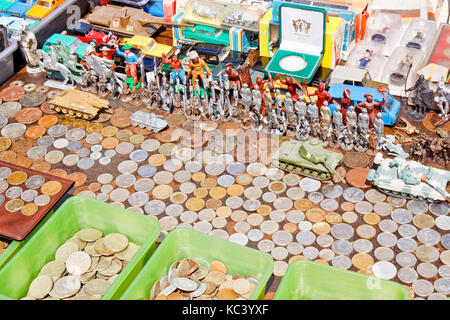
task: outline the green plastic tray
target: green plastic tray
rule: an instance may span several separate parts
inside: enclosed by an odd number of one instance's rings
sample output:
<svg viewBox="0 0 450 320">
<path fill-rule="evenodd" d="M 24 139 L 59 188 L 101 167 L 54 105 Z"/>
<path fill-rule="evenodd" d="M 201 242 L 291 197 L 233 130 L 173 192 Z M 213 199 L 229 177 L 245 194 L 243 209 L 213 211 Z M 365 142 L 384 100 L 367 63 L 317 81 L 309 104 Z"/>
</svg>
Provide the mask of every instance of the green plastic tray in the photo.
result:
<svg viewBox="0 0 450 320">
<path fill-rule="evenodd" d="M 32 236 L 25 241 L 20 249 L 3 267 L 0 271 L 0 299 L 19 299 L 26 296 L 30 282 L 38 275 L 43 265 L 54 259 L 54 255 L 59 246 L 74 235 L 79 230 L 85 228 L 96 228 L 102 231 L 104 235 L 115 232 L 119 232 L 127 236 L 129 240 L 142 246 L 141 248 L 123 270 L 105 294 L 102 299 L 106 300 L 113 299 L 118 299 L 150 257 L 155 247 L 155 241 L 160 232 L 160 227 L 158 222 L 155 218 L 143 215 L 89 198 L 80 196 L 74 196 L 64 202 L 48 221 Z"/>
<path fill-rule="evenodd" d="M 306 260 L 301 260 L 291 264 L 282 279 L 274 298 L 274 300 L 409 300 L 409 295 L 406 289 L 400 284 L 390 281 L 379 279 L 362 274 L 313 262 Z"/>
<path fill-rule="evenodd" d="M 154 283 L 166 275 L 170 267 L 175 261 L 187 258 L 192 258 L 202 265 L 207 265 L 214 260 L 218 260 L 224 263 L 228 270 L 228 274 L 254 275 L 258 277 L 259 281 L 250 298 L 252 300 L 261 299 L 264 295 L 266 284 L 273 271 L 273 261 L 271 256 L 266 253 L 201 233 L 190 229 L 179 228 L 172 231 L 168 234 L 144 267 L 122 296 L 121 300 L 138 300 L 149 299 L 151 289 Z"/>
</svg>

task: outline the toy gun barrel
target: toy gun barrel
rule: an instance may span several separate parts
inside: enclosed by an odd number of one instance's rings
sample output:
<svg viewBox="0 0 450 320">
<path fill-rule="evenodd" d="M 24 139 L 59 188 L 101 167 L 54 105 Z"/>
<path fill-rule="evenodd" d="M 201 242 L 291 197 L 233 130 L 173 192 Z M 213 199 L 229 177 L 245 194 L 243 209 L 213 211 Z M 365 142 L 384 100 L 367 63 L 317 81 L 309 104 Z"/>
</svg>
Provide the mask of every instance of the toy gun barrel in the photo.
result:
<svg viewBox="0 0 450 320">
<path fill-rule="evenodd" d="M 173 26 L 186 28 L 187 27 L 194 27 L 194 25 L 192 24 L 181 23 L 177 23 L 162 21 L 156 21 L 146 24 L 145 27 L 146 27 L 150 25 L 155 24 L 167 26 Z"/>
<path fill-rule="evenodd" d="M 332 175 L 336 175 L 341 181 L 341 182 L 345 184 L 347 183 L 346 180 L 337 173 L 336 170 L 334 170 L 327 166 L 325 162 L 321 162 L 321 163 Z"/>
</svg>

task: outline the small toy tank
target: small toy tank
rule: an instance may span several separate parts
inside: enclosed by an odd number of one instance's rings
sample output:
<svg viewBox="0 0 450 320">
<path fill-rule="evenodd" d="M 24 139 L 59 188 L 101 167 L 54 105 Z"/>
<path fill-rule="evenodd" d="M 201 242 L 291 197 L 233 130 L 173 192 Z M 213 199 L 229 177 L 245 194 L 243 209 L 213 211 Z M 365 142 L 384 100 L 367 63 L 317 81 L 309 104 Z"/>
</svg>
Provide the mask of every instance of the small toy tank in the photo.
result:
<svg viewBox="0 0 450 320">
<path fill-rule="evenodd" d="M 314 138 L 307 141 L 292 140 L 286 141 L 281 145 L 277 154 L 273 157 L 272 162 L 273 165 L 283 170 L 320 180 L 327 180 L 332 178 L 333 174 L 335 174 L 335 169 L 339 166 L 343 159 L 343 155 L 341 154 L 324 149 L 319 140 Z M 344 183 L 345 183 L 345 179 L 341 179 Z"/>
<path fill-rule="evenodd" d="M 50 108 L 58 112 L 78 117 L 86 120 L 90 120 L 94 118 L 98 113 L 101 109 L 106 108 L 105 109 L 109 108 L 109 101 L 98 97 L 94 94 L 73 89 L 69 88 L 64 91 L 57 96 L 49 102 Z"/>
<path fill-rule="evenodd" d="M 143 112 L 145 111 L 138 110 L 131 115 L 130 119 L 133 126 L 137 127 L 144 128 L 152 132 L 158 133 L 168 128 L 168 123 L 163 116 L 157 115 L 153 113 Z"/>
<path fill-rule="evenodd" d="M 411 199 L 416 199 L 425 200 L 430 202 L 439 200 L 444 201 L 450 196 L 446 191 L 447 184 L 450 179 L 450 171 L 443 170 L 424 166 L 418 162 L 414 161 L 408 161 L 399 157 L 393 159 L 383 158 L 382 153 L 378 153 L 374 160 L 374 166 L 369 172 L 367 179 L 369 181 L 382 192 L 389 195 Z"/>
</svg>

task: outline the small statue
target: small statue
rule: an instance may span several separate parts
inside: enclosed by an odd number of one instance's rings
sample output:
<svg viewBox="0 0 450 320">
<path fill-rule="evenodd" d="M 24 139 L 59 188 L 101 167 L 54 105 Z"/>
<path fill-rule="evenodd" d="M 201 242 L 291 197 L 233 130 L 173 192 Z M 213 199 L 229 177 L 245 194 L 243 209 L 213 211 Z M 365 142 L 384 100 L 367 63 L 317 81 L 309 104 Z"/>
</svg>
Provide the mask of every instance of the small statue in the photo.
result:
<svg viewBox="0 0 450 320">
<path fill-rule="evenodd" d="M 321 122 L 320 126 L 320 130 L 319 137 L 322 142 L 323 147 L 324 146 L 327 146 L 329 142 L 328 137 L 329 139 L 329 130 L 330 128 L 329 123 L 325 122 Z M 324 106 L 322 106 L 321 110 L 322 110 Z"/>
<path fill-rule="evenodd" d="M 369 150 L 369 154 L 374 155 L 376 154 L 377 147 L 378 145 L 378 138 L 376 133 L 374 129 L 370 129 L 369 133 L 368 144 Z"/>
<path fill-rule="evenodd" d="M 408 153 L 404 152 L 403 148 L 401 144 L 396 144 L 395 141 L 395 136 L 393 135 L 387 135 L 384 139 L 384 136 L 379 143 L 381 144 L 381 149 L 386 152 L 387 151 L 389 156 L 404 158 L 402 159 L 406 159 L 410 156 L 409 155 Z"/>
<path fill-rule="evenodd" d="M 422 137 L 418 136 L 419 137 L 413 137 L 412 139 L 412 143 L 409 150 L 409 154 L 411 159 L 416 160 L 420 162 L 424 161 L 426 157 L 426 149 Z"/>
<path fill-rule="evenodd" d="M 328 92 L 328 91 L 325 90 L 325 84 L 322 82 L 319 83 L 318 88 L 312 95 L 309 95 L 309 97 L 316 96 L 317 98 L 317 108 L 319 108 L 319 110 L 322 106 L 324 101 L 331 102 L 332 98 Z"/>
<path fill-rule="evenodd" d="M 337 148 L 339 147 L 339 143 L 340 131 L 338 131 L 336 127 L 333 127 L 330 133 L 329 141 L 328 146 L 332 148 Z"/>
<path fill-rule="evenodd" d="M 205 76 L 205 71 L 210 79 L 212 76 L 211 72 L 207 64 L 203 59 L 199 57 L 197 52 L 196 51 L 192 51 L 189 53 L 190 57 L 189 68 L 187 76 L 188 80 L 192 75 L 192 79 L 193 83 L 197 83 L 198 78 L 200 78 L 201 79 L 204 86 L 207 86 L 206 83 L 207 80 Z M 194 85 L 194 89 L 196 88 Z"/>
<path fill-rule="evenodd" d="M 96 93 L 98 92 L 97 88 L 98 88 L 97 82 L 97 78 L 95 74 L 91 74 L 90 77 L 90 81 L 91 85 L 90 90 L 92 93 Z"/>
<path fill-rule="evenodd" d="M 346 126 L 342 132 L 341 147 L 343 149 L 347 151 L 349 151 L 353 149 L 354 143 L 354 134 L 352 129 L 348 126 Z"/>
<path fill-rule="evenodd" d="M 253 121 L 253 124 L 252 129 L 255 131 L 260 131 L 263 127 L 261 123 L 263 116 L 261 113 L 262 97 L 260 90 L 258 85 L 255 85 L 253 90 L 252 91 L 253 112 L 252 112 L 250 116 Z"/>
<path fill-rule="evenodd" d="M 434 162 L 438 162 L 440 153 L 443 149 L 443 142 L 441 138 L 434 138 L 431 142 L 430 146 L 429 146 L 432 156 L 432 161 Z"/>
<path fill-rule="evenodd" d="M 331 122 L 331 112 L 327 101 L 324 101 L 324 102 L 321 108 L 320 109 L 321 121 L 329 125 Z"/>
<path fill-rule="evenodd" d="M 334 112 L 333 113 L 333 121 L 334 127 L 338 133 L 339 135 L 341 131 L 341 127 L 343 123 L 343 116 L 341 112 L 341 107 L 338 105 L 336 105 L 336 108 Z"/>
<path fill-rule="evenodd" d="M 22 18 L 22 32 L 20 38 L 20 44 L 22 51 L 23 56 L 24 56 L 27 63 L 27 71 L 34 73 L 41 71 L 39 63 L 40 59 L 36 52 L 38 44 L 35 34 L 29 30 L 29 22 Z"/>
<path fill-rule="evenodd" d="M 310 120 L 311 131 L 311 135 L 314 139 L 315 138 L 319 137 L 320 129 L 320 124 L 318 119 L 316 118 L 314 118 Z"/>
<path fill-rule="evenodd" d="M 346 113 L 346 122 L 348 129 L 352 131 L 352 132 L 356 132 L 357 122 L 357 116 L 353 106 L 349 106 L 348 110 Z"/>
<path fill-rule="evenodd" d="M 282 116 L 283 100 L 281 96 L 280 90 L 278 89 L 276 89 L 275 94 L 275 110 L 278 118 Z"/>
<path fill-rule="evenodd" d="M 137 86 L 139 82 L 138 75 L 137 76 L 138 65 L 139 61 L 137 55 L 131 51 L 132 47 L 131 45 L 127 44 L 126 45 L 121 48 L 123 49 L 117 48 L 116 50 L 116 54 L 123 57 L 125 60 L 126 64 L 125 71 L 128 79 L 132 79 L 132 87 L 134 90 Z"/>
<path fill-rule="evenodd" d="M 231 117 L 235 122 L 239 122 L 241 114 L 239 106 L 239 92 L 237 84 L 234 83 L 232 86 L 233 86 L 233 104 L 231 112 Z"/>
<path fill-rule="evenodd" d="M 413 87 L 407 89 L 406 92 L 412 91 L 416 90 L 416 96 L 414 100 L 415 108 L 415 113 L 419 115 L 424 115 L 427 108 L 431 108 L 434 100 L 434 95 L 433 91 L 429 88 L 429 81 L 425 80 L 424 75 L 420 74 L 419 78 Z"/>
<path fill-rule="evenodd" d="M 106 84 L 107 86 L 106 80 L 103 75 L 104 74 L 99 74 L 98 87 L 97 92 L 98 90 L 99 95 L 103 97 L 107 95 L 108 93 L 108 89 L 107 91 Z"/>
<path fill-rule="evenodd" d="M 241 81 L 239 74 L 236 70 L 233 69 L 233 64 L 231 63 L 227 63 L 225 67 L 225 71 L 227 75 L 228 80 L 229 80 L 231 85 L 236 85 L 239 90 L 241 89 L 242 82 Z"/>
<path fill-rule="evenodd" d="M 81 73 L 81 80 L 80 87 L 81 85 L 81 90 L 86 92 L 90 90 L 90 84 L 91 86 L 90 80 L 90 76 L 89 72 L 85 71 Z"/>
<path fill-rule="evenodd" d="M 274 110 L 272 110 L 267 113 L 267 117 L 266 117 L 268 125 L 267 128 L 267 133 L 272 134 L 277 134 L 278 132 L 278 128 L 276 114 Z"/>
<path fill-rule="evenodd" d="M 369 127 L 372 128 L 373 126 L 373 122 L 378 112 L 382 111 L 382 107 L 384 106 L 385 101 L 385 97 L 383 94 L 383 98 L 381 102 L 375 102 L 373 99 L 373 95 L 369 94 L 365 94 L 366 101 L 364 101 L 358 104 L 355 109 L 360 114 L 362 110 L 366 109 L 369 119 Z"/>
<path fill-rule="evenodd" d="M 361 131 L 363 134 L 367 134 L 370 124 L 370 120 L 368 115 L 367 113 L 367 109 L 363 108 L 361 112 L 358 117 L 358 127 Z"/>
<path fill-rule="evenodd" d="M 182 82 L 183 86 L 185 83 L 184 72 L 182 67 L 182 63 L 181 62 L 176 55 L 173 55 L 170 60 L 166 58 L 165 53 L 161 53 L 162 63 L 165 64 L 170 64 L 172 68 L 170 80 L 174 84 L 177 80 Z"/>
<path fill-rule="evenodd" d="M 300 140 L 308 140 L 310 135 L 310 126 L 306 118 L 304 117 L 302 118 L 300 118 L 300 120 L 297 125 L 296 130 L 296 138 Z"/>
<path fill-rule="evenodd" d="M 378 143 L 379 143 L 381 140 L 382 136 L 384 133 L 384 123 L 382 117 L 382 113 L 378 111 L 376 119 L 374 121 L 373 127 L 375 134 L 376 134 Z M 381 146 L 378 144 L 377 147 L 377 149 L 380 149 Z"/>
<path fill-rule="evenodd" d="M 367 134 L 362 127 L 358 127 L 357 130 L 357 135 L 355 140 L 354 149 L 355 151 L 360 152 L 366 152 L 368 147 L 368 143 Z"/>
<path fill-rule="evenodd" d="M 317 105 L 316 104 L 316 100 L 313 98 L 311 98 L 310 103 L 307 108 L 307 113 L 310 119 L 317 119 L 318 121 L 319 115 L 319 109 Z"/>
<path fill-rule="evenodd" d="M 273 100 L 273 99 L 269 88 L 267 86 L 264 92 L 264 107 L 268 115 L 272 110 Z M 264 122 L 267 123 L 268 119 L 264 119 Z M 264 113 L 262 112 L 260 113 L 264 115 Z"/>
<path fill-rule="evenodd" d="M 290 116 L 294 109 L 293 101 L 289 92 L 287 92 L 285 96 L 284 103 L 284 108 L 286 115 L 287 119 Z"/>
<path fill-rule="evenodd" d="M 303 95 L 298 95 L 298 99 L 296 103 L 294 105 L 295 112 L 297 116 L 297 123 L 300 123 L 300 121 L 302 118 L 306 118 L 307 112 L 307 106 L 304 102 L 304 100 Z"/>
<path fill-rule="evenodd" d="M 443 119 L 444 118 L 448 115 L 449 109 L 450 94 L 450 90 L 446 88 L 445 84 L 443 80 L 442 80 L 438 82 L 437 87 L 437 92 L 436 90 L 437 95 L 435 98 L 436 105 L 437 105 L 440 111 L 440 115 Z"/>
<path fill-rule="evenodd" d="M 248 86 L 248 84 L 244 83 L 240 91 L 241 98 L 241 102 L 243 106 L 243 108 L 247 111 L 249 111 L 252 103 L 252 93 Z"/>
<path fill-rule="evenodd" d="M 367 67 L 368 63 L 372 60 L 371 57 L 373 56 L 374 52 L 372 49 L 366 49 L 363 57 L 359 59 L 359 67 L 363 69 Z"/>
</svg>

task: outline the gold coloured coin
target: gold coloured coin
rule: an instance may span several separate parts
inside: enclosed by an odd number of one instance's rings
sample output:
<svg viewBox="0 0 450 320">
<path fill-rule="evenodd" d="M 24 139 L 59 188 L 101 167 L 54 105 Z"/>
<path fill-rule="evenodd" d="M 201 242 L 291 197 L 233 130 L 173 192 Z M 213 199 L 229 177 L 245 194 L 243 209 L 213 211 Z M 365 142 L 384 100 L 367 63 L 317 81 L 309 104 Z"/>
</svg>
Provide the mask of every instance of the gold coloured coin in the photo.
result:
<svg viewBox="0 0 450 320">
<path fill-rule="evenodd" d="M 245 186 L 250 184 L 253 181 L 253 177 L 246 173 L 242 174 L 241 174 L 236 177 L 236 182 L 241 185 Z"/>
<path fill-rule="evenodd" d="M 196 188 L 198 189 L 194 190 L 194 193 L 193 193 L 195 197 L 200 198 L 205 198 L 208 194 L 208 190 L 205 188 Z"/>
<path fill-rule="evenodd" d="M 201 172 L 197 172 L 193 174 L 192 175 L 191 179 L 195 182 L 200 182 L 204 180 L 206 176 L 205 173 Z"/>
<path fill-rule="evenodd" d="M 239 196 L 243 194 L 245 190 L 243 186 L 241 185 L 235 184 L 228 187 L 227 190 L 228 195 L 233 196 Z"/>
<path fill-rule="evenodd" d="M 217 186 L 217 180 L 213 178 L 205 178 L 201 183 L 201 187 L 208 189 L 212 189 Z"/>
<path fill-rule="evenodd" d="M 100 123 L 95 123 L 91 122 L 93 123 L 89 123 L 86 129 L 86 132 L 90 134 L 91 133 L 101 133 L 102 128 L 103 130 L 103 125 Z"/>
<path fill-rule="evenodd" d="M 327 234 L 330 232 L 331 228 L 329 224 L 325 222 L 318 222 L 314 224 L 313 224 L 312 228 L 313 232 L 317 234 L 318 235 L 322 235 Z"/>
<path fill-rule="evenodd" d="M 262 205 L 257 209 L 257 213 L 258 213 L 263 216 L 267 216 L 268 215 L 272 212 L 272 208 L 268 205 Z"/>
<path fill-rule="evenodd" d="M 86 120 L 77 118 L 74 118 L 73 121 L 73 127 L 76 128 L 86 129 L 88 126 L 90 122 Z"/>
<path fill-rule="evenodd" d="M 197 198 L 191 198 L 186 201 L 185 205 L 188 210 L 194 211 L 198 211 L 204 208 L 205 202 L 203 199 Z"/>
<path fill-rule="evenodd" d="M 15 171 L 10 175 L 8 176 L 7 181 L 10 185 L 19 185 L 26 181 L 26 180 L 28 176 L 26 172 L 20 171 Z"/>
<path fill-rule="evenodd" d="M 44 194 L 51 196 L 55 195 L 61 191 L 62 187 L 61 183 L 57 181 L 48 181 L 50 182 L 46 182 L 41 188 L 41 193 Z"/>
<path fill-rule="evenodd" d="M 358 269 L 363 270 L 367 270 L 374 264 L 374 260 L 373 259 L 369 254 L 365 253 L 356 253 L 352 258 L 352 264 Z"/>
<path fill-rule="evenodd" d="M 225 188 L 221 187 L 215 187 L 210 190 L 210 195 L 212 198 L 221 199 L 226 196 L 227 192 Z"/>
<path fill-rule="evenodd" d="M 115 137 L 121 141 L 129 141 L 130 138 L 133 134 L 131 130 L 125 129 L 123 129 L 119 131 L 118 132 Z"/>
<path fill-rule="evenodd" d="M 24 205 L 24 201 L 20 199 L 13 199 L 9 201 L 5 204 L 5 209 L 9 212 L 15 212 L 21 209 Z"/>
<path fill-rule="evenodd" d="M 413 224 L 417 227 L 421 229 L 427 228 L 431 228 L 435 225 L 435 221 L 434 218 L 427 214 L 418 214 L 414 216 L 413 220 Z"/>
<path fill-rule="evenodd" d="M 11 145 L 11 140 L 9 138 L 5 137 L 0 137 L 0 152 L 3 151 L 7 150 Z"/>
<path fill-rule="evenodd" d="M 291 264 L 296 261 L 308 259 L 302 255 L 295 255 L 293 256 L 289 259 L 288 264 Z"/>
<path fill-rule="evenodd" d="M 136 134 L 132 136 L 129 139 L 130 143 L 134 144 L 135 145 L 140 145 L 145 139 L 146 138 L 142 135 L 140 134 Z"/>
<path fill-rule="evenodd" d="M 21 213 L 26 216 L 31 216 L 35 214 L 38 210 L 38 206 L 37 205 L 33 203 L 29 203 L 29 204 L 24 205 L 21 210 Z"/>
<path fill-rule="evenodd" d="M 312 202 L 308 199 L 299 199 L 295 201 L 294 206 L 297 210 L 304 212 L 308 211 L 312 206 Z"/>
<path fill-rule="evenodd" d="M 116 135 L 118 131 L 118 127 L 108 126 L 101 129 L 101 134 L 105 137 L 112 137 Z"/>
<path fill-rule="evenodd" d="M 377 225 L 380 221 L 381 219 L 379 215 L 375 213 L 369 213 L 363 216 L 363 218 L 364 222 L 370 225 Z"/>
<path fill-rule="evenodd" d="M 325 219 L 327 222 L 333 225 L 342 222 L 342 216 L 339 214 L 335 212 L 329 212 L 331 213 L 327 213 Z"/>
<path fill-rule="evenodd" d="M 222 201 L 218 199 L 214 198 L 213 198 L 206 200 L 206 207 L 212 209 L 216 209 L 222 205 Z"/>
<path fill-rule="evenodd" d="M 154 154 L 148 158 L 148 163 L 154 166 L 161 166 L 166 162 L 166 158 L 164 155 L 160 154 Z"/>
<path fill-rule="evenodd" d="M 306 213 L 306 217 L 309 221 L 314 222 L 321 222 L 325 220 L 326 213 L 325 212 L 325 211 L 319 208 L 310 208 Z"/>
<path fill-rule="evenodd" d="M 153 196 L 157 199 L 162 200 L 168 199 L 172 194 L 173 192 L 173 188 L 167 185 L 157 185 L 152 191 Z"/>
<path fill-rule="evenodd" d="M 229 207 L 223 206 L 216 209 L 216 215 L 219 217 L 229 217 L 231 215 L 232 211 Z"/>
</svg>

